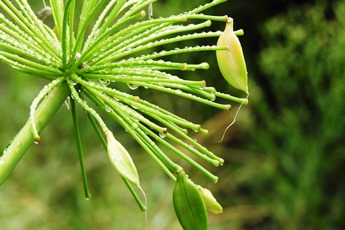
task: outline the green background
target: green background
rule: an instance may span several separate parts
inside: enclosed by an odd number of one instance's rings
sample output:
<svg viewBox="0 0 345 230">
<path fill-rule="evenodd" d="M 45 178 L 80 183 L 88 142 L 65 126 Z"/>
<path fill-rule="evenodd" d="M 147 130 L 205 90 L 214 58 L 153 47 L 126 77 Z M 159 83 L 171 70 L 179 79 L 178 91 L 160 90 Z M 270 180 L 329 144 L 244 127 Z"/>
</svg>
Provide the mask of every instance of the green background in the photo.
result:
<svg viewBox="0 0 345 230">
<path fill-rule="evenodd" d="M 143 88 L 133 92 L 196 123 L 201 123 L 210 131 L 208 136 L 192 136 L 225 160 L 225 165 L 219 168 L 206 167 L 219 176 L 218 184 L 212 184 L 187 165 L 186 171 L 211 190 L 225 209 L 222 215 L 209 215 L 209 229 L 343 229 L 345 225 L 345 180 L 343 170 L 345 166 L 345 108 L 343 99 L 345 94 L 345 3 L 341 1 L 295 1 L 237 1 L 226 2 L 206 12 L 215 15 L 227 14 L 234 18 L 235 29 L 244 29 L 245 35 L 240 38 L 245 55 L 249 74 L 250 103 L 242 108 L 235 124 L 227 133 L 223 142 L 218 143 L 226 126 L 231 122 L 238 105 L 233 104 L 233 110 L 224 112 L 193 102 L 156 92 L 147 92 Z M 0 229 L 124 229 L 181 229 L 175 216 L 171 200 L 173 184 L 142 149 L 116 123 L 111 127 L 116 137 L 132 155 L 139 172 L 142 185 L 148 199 L 147 222 L 120 178 L 111 166 L 105 153 L 85 115 L 79 107 L 79 115 L 86 166 L 92 198 L 88 201 L 84 199 L 82 183 L 72 126 L 71 112 L 64 105 L 41 134 L 42 142 L 32 147 L 8 179 L 0 188 Z M 40 79 L 17 72 L 0 63 L 0 148 L 4 148 L 28 119 L 30 103 L 46 82 Z M 227 85 L 218 70 L 214 52 L 178 57 L 191 63 L 210 62 L 210 70 L 189 73 L 181 72 L 180 78 L 205 79 L 208 86 L 215 86 L 219 91 L 242 95 Z M 173 14 L 190 9 L 207 1 L 183 1 L 165 0 L 154 4 L 154 17 Z M 215 44 L 216 40 L 205 39 L 194 44 Z M 213 30 L 223 30 L 223 23 L 213 23 Z M 31 1 L 34 9 L 38 11 L 42 1 Z"/>
</svg>

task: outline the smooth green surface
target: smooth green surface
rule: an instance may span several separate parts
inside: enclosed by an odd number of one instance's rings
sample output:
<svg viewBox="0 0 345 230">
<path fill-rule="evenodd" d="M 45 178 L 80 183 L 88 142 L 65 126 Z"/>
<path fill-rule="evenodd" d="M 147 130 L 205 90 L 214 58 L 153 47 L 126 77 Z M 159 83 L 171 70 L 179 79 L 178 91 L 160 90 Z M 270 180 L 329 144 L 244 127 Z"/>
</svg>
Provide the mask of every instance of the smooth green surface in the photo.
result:
<svg viewBox="0 0 345 230">
<path fill-rule="evenodd" d="M 208 221 L 206 209 L 203 199 L 200 193 L 196 184 L 190 180 L 184 171 L 177 173 L 177 178 L 173 192 L 173 199 L 174 209 L 177 217 L 180 223 L 184 230 L 206 230 Z"/>
<path fill-rule="evenodd" d="M 0 185 L 3 183 L 27 151 L 34 143 L 34 137 L 32 131 L 31 123 L 28 121 L 16 136 L 4 150 L 0 159 Z M 36 111 L 36 125 L 38 132 L 42 131 L 47 124 L 66 99 L 70 92 L 66 84 L 64 83 L 58 86 L 49 93 L 41 103 Z"/>
</svg>

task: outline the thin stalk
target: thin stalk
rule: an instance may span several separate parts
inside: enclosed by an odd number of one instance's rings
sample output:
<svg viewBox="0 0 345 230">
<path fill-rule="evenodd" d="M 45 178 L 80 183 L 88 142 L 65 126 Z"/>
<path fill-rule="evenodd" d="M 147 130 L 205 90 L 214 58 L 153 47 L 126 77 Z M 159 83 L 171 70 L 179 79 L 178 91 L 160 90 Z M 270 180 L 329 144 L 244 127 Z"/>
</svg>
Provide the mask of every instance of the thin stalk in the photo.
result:
<svg viewBox="0 0 345 230">
<path fill-rule="evenodd" d="M 49 53 L 52 53 L 50 52 L 55 50 L 54 49 L 50 49 L 51 46 L 46 39 L 41 33 L 36 30 L 36 28 L 31 25 L 28 20 L 26 20 L 24 16 L 15 8 L 11 2 L 7 1 L 5 2 L 9 5 L 8 6 L 4 5 L 2 1 L 0 1 L 0 8 L 2 8 L 15 22 L 18 26 L 34 40 L 38 43 L 41 48 L 45 50 Z"/>
<path fill-rule="evenodd" d="M 94 117 L 88 112 L 87 111 L 87 115 L 89 120 L 96 132 L 96 133 L 100 140 L 102 144 L 105 149 L 106 151 L 107 149 L 107 143 L 103 135 L 103 134 L 100 129 L 96 122 Z"/>
<path fill-rule="evenodd" d="M 53 15 L 54 20 L 57 34 L 60 39 L 62 36 L 62 28 L 64 13 L 64 0 L 50 0 L 50 5 L 52 9 L 53 13 L 52 15 Z"/>
<path fill-rule="evenodd" d="M 70 40 L 69 41 L 69 51 L 70 57 L 69 57 L 71 61 L 74 60 L 75 57 L 71 55 L 71 53 L 73 49 L 75 41 L 74 38 L 74 24 L 75 6 L 75 0 L 72 0 L 72 2 L 69 11 L 68 26 L 69 30 L 69 34 L 68 36 Z"/>
<path fill-rule="evenodd" d="M 146 205 L 143 203 L 138 195 L 130 182 L 123 177 L 121 177 L 123 180 L 125 184 L 129 190 L 133 197 L 137 203 L 137 204 L 142 212 L 145 212 L 147 209 Z M 144 192 L 143 194 L 145 195 Z"/>
<path fill-rule="evenodd" d="M 96 0 L 93 0 L 89 1 L 84 1 L 84 2 L 81 15 L 80 14 L 80 19 L 78 27 L 78 31 L 76 37 L 76 42 L 72 55 L 73 59 L 74 58 L 77 52 L 81 52 L 81 49 L 83 41 L 87 28 L 97 12 L 102 8 L 106 0 L 102 0 L 100 1 Z"/>
<path fill-rule="evenodd" d="M 221 32 L 202 32 L 200 33 L 196 33 L 178 36 L 172 38 L 168 38 L 150 42 L 149 43 L 137 46 L 135 48 L 127 50 L 128 51 L 121 50 L 121 52 L 117 52 L 112 55 L 112 61 L 118 60 L 130 55 L 141 52 L 145 50 L 154 48 L 155 47 L 166 45 L 189 40 L 202 39 L 212 37 L 219 37 L 221 34 Z"/>
<path fill-rule="evenodd" d="M 67 42 L 71 42 L 72 37 L 69 37 L 70 34 L 68 30 L 72 30 L 74 28 L 68 28 L 68 17 L 70 16 L 69 11 L 70 5 L 72 1 L 73 0 L 68 0 L 65 6 L 63 18 L 62 31 L 61 43 L 62 45 L 62 54 L 63 70 L 65 70 L 67 69 L 68 57 L 70 52 L 69 48 L 71 48 L 66 44 L 70 44 Z"/>
<path fill-rule="evenodd" d="M 100 15 L 97 20 L 93 26 L 91 31 L 90 34 L 85 42 L 85 48 L 89 47 L 90 43 L 96 40 L 99 34 L 99 28 L 104 19 L 111 9 L 112 8 L 114 7 L 114 4 L 116 4 L 117 0 L 110 0 L 112 1 L 108 2 L 104 9 L 102 11 Z"/>
<path fill-rule="evenodd" d="M 68 78 L 67 82 L 70 88 L 71 92 L 71 94 L 77 102 L 81 105 L 83 109 L 89 113 L 96 119 L 99 124 L 101 128 L 104 133 L 108 131 L 109 130 L 104 122 L 100 116 L 94 109 L 90 107 L 79 97 L 78 93 L 74 87 L 73 83 Z"/>
<path fill-rule="evenodd" d="M 104 46 L 104 43 L 101 43 L 107 38 L 108 38 L 111 33 L 117 30 L 117 28 L 123 25 L 124 24 L 129 23 L 132 21 L 142 18 L 145 15 L 139 14 L 133 16 L 132 17 L 127 19 L 128 20 L 120 23 L 119 22 L 115 24 L 112 28 L 102 34 L 102 36 L 100 37 L 89 46 L 91 47 L 89 47 L 82 52 L 82 56 L 80 58 L 78 62 L 76 62 L 75 66 L 79 66 L 83 61 L 86 61 L 91 62 L 87 60 L 93 54 L 99 53 L 100 47 Z"/>
<path fill-rule="evenodd" d="M 248 103 L 248 97 L 246 98 L 240 98 L 226 94 L 225 93 L 215 92 L 215 95 L 218 97 L 233 101 L 241 104 L 247 105 Z"/>
<path fill-rule="evenodd" d="M 194 9 L 187 13 L 199 13 L 206 10 L 207 9 L 212 8 L 214 6 L 227 1 L 228 0 L 215 0 L 211 2 L 204 5 L 202 5 Z"/>
<path fill-rule="evenodd" d="M 146 211 L 147 209 L 146 205 L 142 202 L 140 198 L 137 194 L 131 183 L 123 177 L 121 177 L 123 180 L 125 184 L 131 193 L 133 197 L 137 203 L 141 211 Z M 89 119 L 99 138 L 105 150 L 107 151 L 107 143 L 103 136 L 101 131 L 94 118 L 90 113 L 87 113 Z M 141 190 L 143 192 L 144 196 L 145 196 L 144 192 Z M 145 199 L 146 201 L 146 198 Z"/>
<path fill-rule="evenodd" d="M 186 26 L 178 25 L 171 25 L 165 26 L 165 24 L 159 24 L 153 27 L 147 28 L 143 31 L 138 30 L 133 33 L 129 33 L 123 37 L 118 41 L 116 46 L 112 43 L 108 44 L 104 44 L 104 47 L 107 47 L 105 55 L 105 61 L 108 62 L 114 60 L 113 55 L 116 55 L 117 53 L 121 53 L 129 48 L 137 47 L 141 45 L 147 44 L 158 40 L 162 40 L 162 37 L 165 37 L 169 35 L 181 33 L 186 33 L 184 32 L 200 29 L 211 25 L 211 21 L 207 21 L 202 23 L 194 25 L 194 24 Z M 96 62 L 103 61 L 103 55 L 102 58 L 98 58 Z M 116 33 L 113 37 L 119 37 Z M 112 38 L 111 36 L 111 41 L 117 41 Z"/>
<path fill-rule="evenodd" d="M 231 106 L 230 104 L 222 104 L 211 101 L 197 96 L 192 94 L 186 93 L 180 90 L 177 90 L 165 87 L 166 88 L 162 87 L 156 85 L 144 83 L 145 82 L 140 82 L 140 86 L 147 88 L 153 89 L 159 91 L 165 92 L 170 94 L 175 95 L 186 98 L 192 100 L 217 108 L 225 110 L 229 110 Z"/>
<path fill-rule="evenodd" d="M 109 14 L 109 16 L 105 18 L 104 22 L 100 28 L 100 30 L 98 34 L 101 35 L 105 32 L 107 28 L 109 28 L 112 22 L 114 22 L 115 19 L 121 11 L 121 10 L 123 6 L 126 2 L 126 0 L 119 0 L 121 1 L 117 1 L 116 5 L 114 6 L 112 10 Z"/>
<path fill-rule="evenodd" d="M 162 133 L 165 132 L 166 127 L 161 127 L 159 126 L 147 119 L 139 113 L 127 106 L 114 100 L 91 88 L 87 88 L 90 93 L 91 93 L 108 105 L 111 109 L 116 110 L 120 111 L 118 112 L 120 113 L 137 120 L 146 124 L 157 131 Z"/>
<path fill-rule="evenodd" d="M 217 182 L 218 178 L 207 170 L 202 166 L 188 156 L 186 154 L 179 150 L 175 147 L 167 142 L 168 141 L 163 140 L 164 137 L 159 136 L 154 133 L 143 125 L 140 125 L 141 129 L 156 140 L 168 148 L 180 157 L 196 168 L 200 171 L 206 176 L 214 182 Z M 169 135 L 172 136 L 172 135 L 168 133 L 165 135 Z M 209 162 L 210 162 L 210 160 L 206 160 Z"/>
<path fill-rule="evenodd" d="M 206 51 L 226 50 L 230 49 L 229 48 L 225 46 L 224 47 L 210 46 L 197 46 L 193 47 L 188 47 L 180 48 L 176 48 L 173 50 L 164 50 L 157 53 L 153 53 L 141 56 L 140 59 L 145 60 L 155 59 L 160 58 L 165 56 L 174 55 L 185 53 L 197 52 Z"/>
<path fill-rule="evenodd" d="M 8 60 L 12 60 L 19 63 L 20 64 L 24 66 L 22 67 L 29 67 L 26 69 L 31 69 L 33 70 L 31 74 L 33 74 L 33 75 L 37 72 L 49 75 L 59 76 L 62 73 L 58 70 L 53 68 L 48 67 L 45 65 L 34 62 L 18 56 L 19 55 L 17 55 L 2 51 L 0 51 L 0 57 L 4 57 L 8 59 Z"/>
<path fill-rule="evenodd" d="M 134 130 L 131 125 L 127 123 L 124 118 L 119 116 L 120 114 L 115 113 L 110 111 L 110 115 L 135 139 L 142 147 L 154 160 L 169 177 L 174 181 L 176 180 L 175 176 L 173 175 L 167 167 L 161 160 L 157 155 L 155 151 L 152 146 L 154 145 L 153 141 L 148 138 L 145 133 L 139 133 L 137 132 L 141 130 Z M 180 167 L 173 164 L 170 164 L 169 167 L 173 169 L 173 171 L 178 171 L 175 169 Z"/>
<path fill-rule="evenodd" d="M 82 176 L 83 183 L 85 196 L 86 199 L 90 199 L 91 197 L 88 186 L 87 176 L 86 172 L 85 167 L 83 152 L 81 141 L 80 133 L 79 129 L 79 125 L 76 110 L 75 103 L 74 99 L 71 99 L 71 109 L 75 133 L 77 145 L 78 154 L 79 160 Z"/>
</svg>

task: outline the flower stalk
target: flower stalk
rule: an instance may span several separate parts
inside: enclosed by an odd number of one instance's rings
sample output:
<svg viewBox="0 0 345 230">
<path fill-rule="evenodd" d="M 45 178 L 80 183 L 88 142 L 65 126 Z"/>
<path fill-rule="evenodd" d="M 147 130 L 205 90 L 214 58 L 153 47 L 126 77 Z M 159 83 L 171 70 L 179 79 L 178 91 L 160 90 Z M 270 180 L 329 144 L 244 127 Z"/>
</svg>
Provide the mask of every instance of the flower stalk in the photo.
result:
<svg viewBox="0 0 345 230">
<path fill-rule="evenodd" d="M 32 131 L 32 126 L 30 118 L 29 119 L 13 140 L 9 144 L 1 153 L 0 158 L 0 185 L 2 185 L 7 178 L 24 155 L 29 148 L 34 144 L 34 135 Z M 71 93 L 66 83 L 61 83 L 49 92 L 45 98 L 41 103 L 35 112 L 36 126 L 38 133 L 45 127 L 53 116 L 64 102 L 66 98 Z"/>
<path fill-rule="evenodd" d="M 71 99 L 70 101 L 70 105 L 74 127 L 75 134 L 76 138 L 77 148 L 80 166 L 82 175 L 82 179 L 84 188 L 84 194 L 86 199 L 90 199 L 92 197 L 91 196 L 88 185 L 87 176 L 86 172 L 82 146 L 80 132 L 79 127 L 79 123 L 78 121 L 76 108 L 74 99 Z"/>
</svg>

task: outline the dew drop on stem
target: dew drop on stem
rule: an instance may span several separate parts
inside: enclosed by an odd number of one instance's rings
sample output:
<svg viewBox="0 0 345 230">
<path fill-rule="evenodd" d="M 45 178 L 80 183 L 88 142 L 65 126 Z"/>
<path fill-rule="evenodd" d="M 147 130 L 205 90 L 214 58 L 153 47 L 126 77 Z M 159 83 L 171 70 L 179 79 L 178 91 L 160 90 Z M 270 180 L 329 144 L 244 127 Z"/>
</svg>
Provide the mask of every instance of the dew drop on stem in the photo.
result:
<svg viewBox="0 0 345 230">
<path fill-rule="evenodd" d="M 70 96 L 68 96 L 65 101 L 65 104 L 68 110 L 70 110 L 70 106 L 71 100 Z"/>
<path fill-rule="evenodd" d="M 134 90 L 138 88 L 140 86 L 135 84 L 130 83 L 126 84 L 128 85 L 129 89 Z"/>
<path fill-rule="evenodd" d="M 99 79 L 99 83 L 103 86 L 108 86 L 110 83 L 110 81 L 102 79 Z"/>
<path fill-rule="evenodd" d="M 113 110 L 107 105 L 105 108 L 106 112 L 111 112 Z"/>
<path fill-rule="evenodd" d="M 161 138 L 165 138 L 167 135 L 167 133 L 164 133 L 160 132 L 159 135 Z"/>
<path fill-rule="evenodd" d="M 137 129 L 139 127 L 137 123 L 132 123 L 131 125 L 133 129 Z"/>
</svg>

